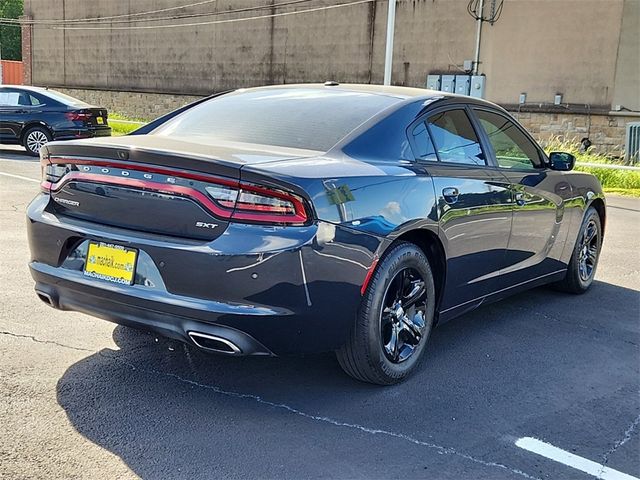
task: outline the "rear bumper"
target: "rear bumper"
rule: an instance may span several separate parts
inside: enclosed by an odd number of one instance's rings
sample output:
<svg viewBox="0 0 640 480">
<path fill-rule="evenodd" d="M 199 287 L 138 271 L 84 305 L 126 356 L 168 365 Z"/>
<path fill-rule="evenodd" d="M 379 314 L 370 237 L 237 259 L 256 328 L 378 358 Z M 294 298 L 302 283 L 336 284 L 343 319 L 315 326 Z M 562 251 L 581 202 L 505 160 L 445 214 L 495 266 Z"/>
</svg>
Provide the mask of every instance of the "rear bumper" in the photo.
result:
<svg viewBox="0 0 640 480">
<path fill-rule="evenodd" d="M 145 295 L 130 295 L 112 292 L 105 294 L 104 285 L 95 286 L 88 282 L 84 283 L 78 278 L 66 278 L 68 273 L 33 261 L 30 266 L 32 276 L 36 282 L 35 289 L 39 298 L 51 306 L 60 310 L 77 311 L 119 324 L 156 333 L 160 335 L 192 344 L 199 334 L 224 339 L 237 348 L 222 353 L 246 355 L 273 355 L 273 352 L 249 335 L 236 329 L 215 324 L 202 318 L 210 318 L 209 312 L 206 308 L 206 302 L 196 306 L 174 308 L 165 302 L 159 302 Z"/>
<path fill-rule="evenodd" d="M 53 132 L 53 140 L 60 140 L 83 139 L 89 138 L 104 137 L 112 136 L 112 131 L 111 127 L 106 126 L 102 127 L 98 127 L 94 128 L 90 127 L 84 127 L 71 129 L 59 130 Z"/>
<path fill-rule="evenodd" d="M 325 224 L 302 227 L 267 227 L 251 225 L 231 224 L 222 236 L 210 242 L 185 240 L 131 231 L 57 216 L 48 209 L 49 197 L 41 194 L 28 208 L 28 232 L 32 258 L 30 268 L 39 295 L 55 308 L 82 312 L 117 323 L 152 331 L 193 344 L 192 331 L 228 340 L 239 348 L 238 354 L 263 355 L 329 351 L 339 347 L 347 337 L 360 302 L 360 289 L 379 243 L 376 237 Z M 121 285 L 85 276 L 83 272 L 83 247 L 90 239 L 118 243 L 139 251 L 135 285 Z"/>
</svg>

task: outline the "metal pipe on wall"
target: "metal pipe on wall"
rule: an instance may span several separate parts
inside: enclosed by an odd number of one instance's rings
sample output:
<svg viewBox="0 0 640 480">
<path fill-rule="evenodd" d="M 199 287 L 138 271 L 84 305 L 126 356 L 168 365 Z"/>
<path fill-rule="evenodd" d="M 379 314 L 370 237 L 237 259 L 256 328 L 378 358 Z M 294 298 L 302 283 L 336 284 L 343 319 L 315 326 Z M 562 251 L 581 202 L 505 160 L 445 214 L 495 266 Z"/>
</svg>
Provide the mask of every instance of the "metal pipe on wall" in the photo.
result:
<svg viewBox="0 0 640 480">
<path fill-rule="evenodd" d="M 395 26 L 396 0 L 389 0 L 387 21 L 386 40 L 385 62 L 384 77 L 384 85 L 390 85 L 391 83 L 392 64 L 393 56 L 393 43 Z"/>
<path fill-rule="evenodd" d="M 480 0 L 479 7 L 479 12 L 477 22 L 476 42 L 475 53 L 475 58 L 473 68 L 473 74 L 478 76 L 478 71 L 480 55 L 481 34 L 483 18 L 482 18 L 484 6 L 484 0 Z"/>
</svg>

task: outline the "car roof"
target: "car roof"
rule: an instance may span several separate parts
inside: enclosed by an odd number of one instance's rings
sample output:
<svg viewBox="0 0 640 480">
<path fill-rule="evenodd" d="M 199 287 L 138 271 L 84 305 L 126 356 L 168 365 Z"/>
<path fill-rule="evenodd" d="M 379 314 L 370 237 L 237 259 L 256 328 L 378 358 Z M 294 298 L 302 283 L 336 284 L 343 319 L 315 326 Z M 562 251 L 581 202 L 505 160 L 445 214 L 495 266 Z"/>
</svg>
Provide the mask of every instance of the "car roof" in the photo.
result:
<svg viewBox="0 0 640 480">
<path fill-rule="evenodd" d="M 436 96 L 440 96 L 444 93 L 420 88 L 366 84 L 351 84 L 332 82 L 328 82 L 324 84 L 319 83 L 285 84 L 238 89 L 241 91 L 267 91 L 275 89 L 288 89 L 292 90 L 301 89 L 312 89 L 324 91 L 335 91 L 361 93 L 394 97 L 400 100 L 421 97 L 428 98 Z"/>
<path fill-rule="evenodd" d="M 39 92 L 48 90 L 48 88 L 32 86 L 20 85 L 0 84 L 0 88 L 5 88 L 20 89 L 28 91 L 37 91 Z"/>
<path fill-rule="evenodd" d="M 474 97 L 439 91 L 422 88 L 398 86 L 392 86 L 369 84 L 355 84 L 332 82 L 326 82 L 325 84 L 317 83 L 289 84 L 275 85 L 238 89 L 233 92 L 281 90 L 285 89 L 289 90 L 304 89 L 323 91 L 350 92 L 374 95 L 379 95 L 397 99 L 397 101 L 406 103 L 417 101 L 427 101 L 432 104 L 438 101 L 445 101 L 449 103 L 463 103 L 489 106 L 503 110 L 500 106 L 486 100 Z"/>
</svg>

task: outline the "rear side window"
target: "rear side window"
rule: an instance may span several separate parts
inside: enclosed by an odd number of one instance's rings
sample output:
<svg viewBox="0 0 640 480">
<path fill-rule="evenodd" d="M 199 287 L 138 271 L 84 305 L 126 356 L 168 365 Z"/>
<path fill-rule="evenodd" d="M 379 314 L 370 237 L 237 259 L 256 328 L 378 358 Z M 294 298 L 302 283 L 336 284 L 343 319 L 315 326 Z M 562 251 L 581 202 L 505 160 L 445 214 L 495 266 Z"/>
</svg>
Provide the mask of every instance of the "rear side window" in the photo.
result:
<svg viewBox="0 0 640 480">
<path fill-rule="evenodd" d="M 479 165 L 486 165 L 485 157 L 481 149 L 479 141 L 468 116 L 463 109 L 446 111 L 438 113 L 428 118 L 427 123 L 436 150 L 439 158 L 443 162 Z"/>
<path fill-rule="evenodd" d="M 358 126 L 388 107 L 398 102 L 397 98 L 360 92 L 321 88 L 273 88 L 262 90 L 233 92 L 213 99 L 196 106 L 170 120 L 151 133 L 162 136 L 183 138 L 196 143 L 213 144 L 220 142 L 236 142 L 287 147 L 321 151 L 327 151 Z"/>
<path fill-rule="evenodd" d="M 435 147 L 432 142 L 424 122 L 421 122 L 413 129 L 412 134 L 416 158 L 420 160 L 431 161 L 437 161 L 438 159 L 436 153 Z"/>
<path fill-rule="evenodd" d="M 541 165 L 539 151 L 535 145 L 512 121 L 501 115 L 483 110 L 474 110 L 480 122 L 488 137 L 494 151 L 498 165 L 503 168 L 532 169 L 536 168 Z"/>
</svg>

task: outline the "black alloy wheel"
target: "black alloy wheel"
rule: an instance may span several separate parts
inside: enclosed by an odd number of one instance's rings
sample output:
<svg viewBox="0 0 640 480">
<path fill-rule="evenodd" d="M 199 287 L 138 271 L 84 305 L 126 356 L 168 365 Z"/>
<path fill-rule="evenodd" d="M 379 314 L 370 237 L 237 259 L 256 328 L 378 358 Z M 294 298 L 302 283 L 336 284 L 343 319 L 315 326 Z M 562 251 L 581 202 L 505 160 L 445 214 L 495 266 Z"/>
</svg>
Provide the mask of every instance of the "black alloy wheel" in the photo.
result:
<svg viewBox="0 0 640 480">
<path fill-rule="evenodd" d="M 593 275 L 597 264 L 599 249 L 599 230 L 594 219 L 591 218 L 581 233 L 580 244 L 578 258 L 579 274 L 581 279 L 585 282 L 590 281 Z"/>
<path fill-rule="evenodd" d="M 380 316 L 381 332 L 381 339 L 386 357 L 393 363 L 400 363 L 405 361 L 413 355 L 424 336 L 425 325 L 425 314 L 427 306 L 427 297 L 426 282 L 415 268 L 405 268 L 398 273 L 388 286 Z"/>
<path fill-rule="evenodd" d="M 425 253 L 415 244 L 399 241 L 386 251 L 374 271 L 366 290 L 348 340 L 336 353 L 338 361 L 347 374 L 361 381 L 381 385 L 391 385 L 401 381 L 414 371 L 422 357 L 434 322 L 436 298 L 433 274 Z"/>
</svg>

